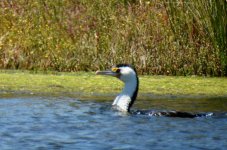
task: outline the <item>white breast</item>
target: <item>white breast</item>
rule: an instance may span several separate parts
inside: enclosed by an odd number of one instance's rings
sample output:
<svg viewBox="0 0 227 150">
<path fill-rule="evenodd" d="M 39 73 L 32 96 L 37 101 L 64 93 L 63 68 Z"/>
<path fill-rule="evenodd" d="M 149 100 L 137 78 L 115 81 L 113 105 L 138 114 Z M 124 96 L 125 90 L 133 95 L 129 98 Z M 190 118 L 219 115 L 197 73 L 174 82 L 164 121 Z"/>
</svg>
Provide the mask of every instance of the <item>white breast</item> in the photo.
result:
<svg viewBox="0 0 227 150">
<path fill-rule="evenodd" d="M 128 110 L 129 104 L 131 100 L 130 96 L 124 95 L 118 95 L 115 99 L 112 105 L 115 106 L 113 107 L 121 111 L 127 112 Z"/>
</svg>

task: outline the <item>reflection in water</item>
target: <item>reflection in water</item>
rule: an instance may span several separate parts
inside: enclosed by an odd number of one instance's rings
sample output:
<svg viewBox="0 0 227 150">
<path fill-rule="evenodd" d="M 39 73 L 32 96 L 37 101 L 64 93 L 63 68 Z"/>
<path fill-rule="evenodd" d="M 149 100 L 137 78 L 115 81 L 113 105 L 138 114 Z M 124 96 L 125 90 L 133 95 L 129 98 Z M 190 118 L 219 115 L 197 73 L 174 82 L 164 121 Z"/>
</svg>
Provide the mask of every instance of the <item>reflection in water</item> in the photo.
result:
<svg viewBox="0 0 227 150">
<path fill-rule="evenodd" d="M 183 99 L 178 98 L 174 99 L 175 98 L 157 99 L 153 99 L 145 98 L 141 100 L 138 99 L 136 102 L 136 107 L 140 109 L 158 109 L 182 111 L 191 112 L 227 112 L 227 98 L 194 98 L 194 100 L 191 96 L 190 98 L 181 98 Z"/>
<path fill-rule="evenodd" d="M 81 101 L 69 98 L 52 98 L 32 97 L 30 98 L 20 98 L 0 99 L 0 145 L 1 149 L 90 149 L 177 149 L 225 149 L 227 146 L 227 137 L 226 133 L 227 127 L 227 118 L 226 114 L 216 117 L 189 119 L 161 117 L 152 117 L 141 115 L 130 115 L 122 114 L 111 109 L 111 102 L 88 101 Z M 208 112 L 213 111 L 218 112 L 222 112 L 226 111 L 226 102 L 223 100 L 219 102 L 215 102 L 202 100 L 199 103 L 203 106 L 198 106 L 195 101 L 190 103 L 189 101 L 169 100 L 165 101 L 163 100 L 148 102 L 149 101 L 138 100 L 134 109 L 144 109 L 148 108 L 178 110 L 189 110 L 193 112 Z"/>
</svg>

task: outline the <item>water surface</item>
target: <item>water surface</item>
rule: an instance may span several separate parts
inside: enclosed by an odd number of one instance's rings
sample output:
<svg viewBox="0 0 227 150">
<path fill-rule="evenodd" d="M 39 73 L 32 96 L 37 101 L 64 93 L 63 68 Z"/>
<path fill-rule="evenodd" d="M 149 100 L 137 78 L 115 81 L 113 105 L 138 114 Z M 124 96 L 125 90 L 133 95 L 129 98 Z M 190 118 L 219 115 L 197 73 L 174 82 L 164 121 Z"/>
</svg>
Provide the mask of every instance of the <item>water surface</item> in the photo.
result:
<svg viewBox="0 0 227 150">
<path fill-rule="evenodd" d="M 99 149 L 159 149 L 207 149 L 211 150 L 222 149 L 226 149 L 227 145 L 227 115 L 190 119 L 180 118 L 155 117 L 136 115 L 130 115 L 122 114 L 111 109 L 111 101 L 97 101 L 91 100 L 81 101 L 73 98 L 59 97 L 52 98 L 50 97 L 24 97 L 19 98 L 0 98 L 0 146 L 2 150 L 9 149 Z M 140 101 L 136 103 L 134 109 L 145 109 L 148 107 L 162 109 L 179 109 L 195 111 L 210 111 L 223 112 L 226 108 L 226 102 L 222 100 L 213 104 L 208 100 L 203 100 L 200 107 L 194 104 L 196 102 L 182 101 L 162 101 L 158 104 L 158 100 L 152 103 L 145 101 Z M 209 105 L 213 105 L 208 109 L 201 109 Z M 176 104 L 184 108 L 179 108 Z M 187 105 L 191 107 L 186 108 Z"/>
</svg>

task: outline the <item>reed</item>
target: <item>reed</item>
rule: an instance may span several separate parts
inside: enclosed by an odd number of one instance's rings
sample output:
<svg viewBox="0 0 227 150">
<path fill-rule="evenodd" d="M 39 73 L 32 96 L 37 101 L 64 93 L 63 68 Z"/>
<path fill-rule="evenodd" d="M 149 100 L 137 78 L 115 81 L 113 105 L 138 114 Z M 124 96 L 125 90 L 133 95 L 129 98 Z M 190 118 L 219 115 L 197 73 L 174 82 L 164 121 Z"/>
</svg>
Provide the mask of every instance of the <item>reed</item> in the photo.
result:
<svg viewBox="0 0 227 150">
<path fill-rule="evenodd" d="M 206 1 L 185 1 L 181 0 L 177 1 L 170 1 L 122 0 L 118 1 L 112 0 L 98 0 L 94 1 L 86 0 L 81 1 L 77 0 L 44 0 L 36 1 L 18 0 L 16 1 L 1 1 L 0 4 L 0 68 L 5 69 L 51 70 L 62 71 L 91 71 L 108 68 L 112 65 L 118 63 L 132 63 L 137 67 L 140 74 L 185 75 L 196 75 L 227 76 L 226 71 L 227 62 L 226 47 L 226 18 L 226 12 L 226 0 Z M 210 11 L 204 11 L 203 4 Z"/>
<path fill-rule="evenodd" d="M 227 33 L 227 22 L 226 17 L 227 7 L 227 3 L 225 0 L 221 0 L 207 1 L 208 0 L 192 1 L 183 0 L 181 1 L 171 1 L 165 2 L 165 6 L 167 13 L 169 17 L 171 28 L 177 41 L 182 43 L 187 46 L 192 45 L 193 49 L 195 57 L 197 60 L 196 64 L 193 62 L 195 73 L 200 67 L 204 75 L 205 74 L 213 74 L 214 71 L 217 76 L 227 76 L 227 41 L 226 37 Z"/>
</svg>

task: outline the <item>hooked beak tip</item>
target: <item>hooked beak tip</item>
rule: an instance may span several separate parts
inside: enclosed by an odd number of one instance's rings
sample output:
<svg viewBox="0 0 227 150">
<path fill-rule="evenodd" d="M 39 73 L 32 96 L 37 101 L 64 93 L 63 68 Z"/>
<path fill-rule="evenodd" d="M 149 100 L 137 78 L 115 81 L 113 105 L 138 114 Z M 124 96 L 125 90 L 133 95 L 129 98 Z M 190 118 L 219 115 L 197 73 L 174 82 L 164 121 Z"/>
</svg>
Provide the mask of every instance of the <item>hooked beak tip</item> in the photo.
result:
<svg viewBox="0 0 227 150">
<path fill-rule="evenodd" d="M 100 71 L 96 71 L 95 74 L 98 75 Z"/>
</svg>

